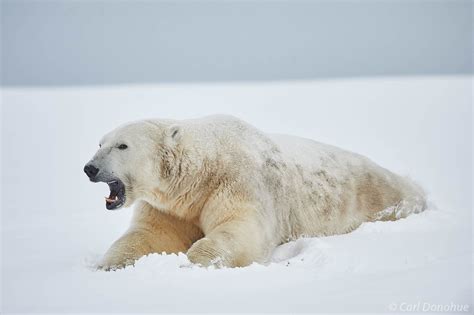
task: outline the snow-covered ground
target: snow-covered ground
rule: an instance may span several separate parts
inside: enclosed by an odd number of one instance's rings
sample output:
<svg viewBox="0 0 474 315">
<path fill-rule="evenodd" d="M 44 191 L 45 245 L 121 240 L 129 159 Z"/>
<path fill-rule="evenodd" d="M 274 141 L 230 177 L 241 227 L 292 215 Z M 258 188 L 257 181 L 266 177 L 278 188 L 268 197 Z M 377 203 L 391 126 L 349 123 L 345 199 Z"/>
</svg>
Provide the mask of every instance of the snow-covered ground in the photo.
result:
<svg viewBox="0 0 474 315">
<path fill-rule="evenodd" d="M 472 313 L 472 101 L 471 97 L 472 77 L 453 76 L 235 84 L 125 86 L 66 88 L 7 88 L 2 90 L 2 260 L 2 313 L 131 312 L 394 312 L 436 310 L 440 308 L 467 307 L 467 313 Z M 396 222 L 367 223 L 352 233 L 322 238 L 302 239 L 279 246 L 268 264 L 234 269 L 205 269 L 190 265 L 185 255 L 153 255 L 140 259 L 135 266 L 116 272 L 97 272 L 92 267 L 108 247 L 127 227 L 132 210 L 106 211 L 102 199 L 108 192 L 107 185 L 91 184 L 82 171 L 83 166 L 95 151 L 100 137 L 120 123 L 145 117 L 190 118 L 215 113 L 233 114 L 268 132 L 300 135 L 362 153 L 389 169 L 414 178 L 428 191 L 431 204 L 427 211 Z"/>
</svg>

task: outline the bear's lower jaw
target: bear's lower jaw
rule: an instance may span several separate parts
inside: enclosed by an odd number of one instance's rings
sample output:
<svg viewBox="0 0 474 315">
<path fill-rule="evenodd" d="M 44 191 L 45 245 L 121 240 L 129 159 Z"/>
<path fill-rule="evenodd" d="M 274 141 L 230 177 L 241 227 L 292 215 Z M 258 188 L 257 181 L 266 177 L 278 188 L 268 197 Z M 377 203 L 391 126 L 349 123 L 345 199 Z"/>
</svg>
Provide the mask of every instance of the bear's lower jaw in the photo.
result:
<svg viewBox="0 0 474 315">
<path fill-rule="evenodd" d="M 126 200 L 122 200 L 118 199 L 116 201 L 110 202 L 106 200 L 106 206 L 107 210 L 117 210 L 121 208 L 124 205 L 125 201 Z"/>
<path fill-rule="evenodd" d="M 126 200 L 125 193 L 125 186 L 122 181 L 118 179 L 117 179 L 112 180 L 107 182 L 110 190 L 110 194 L 109 197 L 105 197 L 106 204 L 106 208 L 109 210 L 116 210 L 120 208 L 124 205 Z"/>
</svg>

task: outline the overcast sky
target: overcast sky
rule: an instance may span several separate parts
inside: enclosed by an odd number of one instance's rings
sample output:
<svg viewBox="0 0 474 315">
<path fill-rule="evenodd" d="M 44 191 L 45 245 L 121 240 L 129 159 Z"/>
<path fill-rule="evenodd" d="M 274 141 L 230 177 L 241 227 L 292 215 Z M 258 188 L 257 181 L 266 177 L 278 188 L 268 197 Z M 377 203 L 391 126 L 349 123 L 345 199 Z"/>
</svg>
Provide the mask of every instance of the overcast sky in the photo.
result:
<svg viewBox="0 0 474 315">
<path fill-rule="evenodd" d="M 469 1 L 230 1 L 32 1 L 2 0 L 2 85 L 84 85 L 130 83 L 275 80 L 371 76 L 453 74 L 471 74 L 472 32 L 471 17 L 472 5 Z"/>
</svg>

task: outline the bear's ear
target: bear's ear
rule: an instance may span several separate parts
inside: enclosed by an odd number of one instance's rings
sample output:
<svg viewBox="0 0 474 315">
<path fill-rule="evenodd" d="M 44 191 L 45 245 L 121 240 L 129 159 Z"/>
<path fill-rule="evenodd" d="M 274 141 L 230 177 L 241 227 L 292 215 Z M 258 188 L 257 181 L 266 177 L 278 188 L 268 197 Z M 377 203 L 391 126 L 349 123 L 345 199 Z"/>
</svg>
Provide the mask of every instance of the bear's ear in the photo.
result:
<svg viewBox="0 0 474 315">
<path fill-rule="evenodd" d="M 169 137 L 175 141 L 177 141 L 180 139 L 181 135 L 182 132 L 180 127 L 177 125 L 173 125 L 169 127 L 168 133 Z"/>
</svg>

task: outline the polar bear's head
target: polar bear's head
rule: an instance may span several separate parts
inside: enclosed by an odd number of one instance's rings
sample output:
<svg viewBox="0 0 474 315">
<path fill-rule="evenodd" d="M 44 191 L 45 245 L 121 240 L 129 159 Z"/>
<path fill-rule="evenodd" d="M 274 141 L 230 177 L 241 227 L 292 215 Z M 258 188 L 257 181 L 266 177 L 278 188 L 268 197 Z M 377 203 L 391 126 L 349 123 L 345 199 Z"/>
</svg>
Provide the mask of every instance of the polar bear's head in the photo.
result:
<svg viewBox="0 0 474 315">
<path fill-rule="evenodd" d="M 92 182 L 106 182 L 110 189 L 110 195 L 106 198 L 106 208 L 112 210 L 131 205 L 136 199 L 140 198 L 140 192 L 158 185 L 161 178 L 161 166 L 163 154 L 176 145 L 180 132 L 179 126 L 166 122 L 142 121 L 129 124 L 118 128 L 105 135 L 100 142 L 98 151 L 86 165 L 84 171 Z"/>
</svg>

